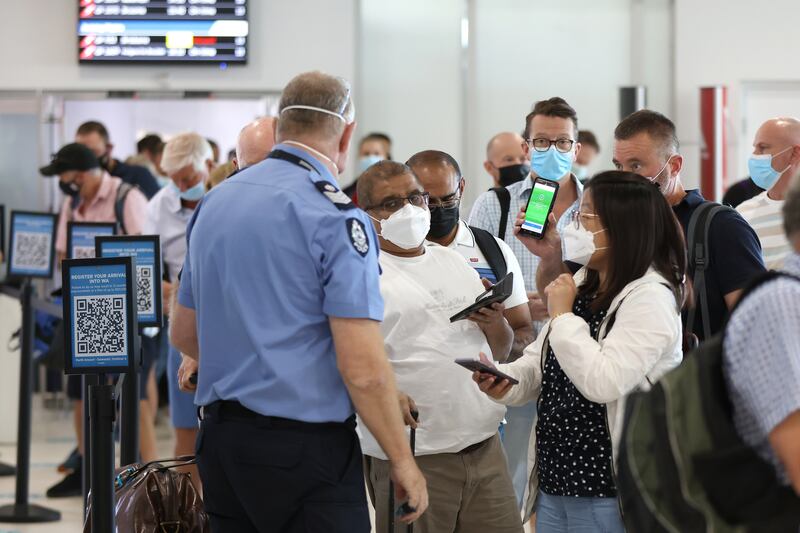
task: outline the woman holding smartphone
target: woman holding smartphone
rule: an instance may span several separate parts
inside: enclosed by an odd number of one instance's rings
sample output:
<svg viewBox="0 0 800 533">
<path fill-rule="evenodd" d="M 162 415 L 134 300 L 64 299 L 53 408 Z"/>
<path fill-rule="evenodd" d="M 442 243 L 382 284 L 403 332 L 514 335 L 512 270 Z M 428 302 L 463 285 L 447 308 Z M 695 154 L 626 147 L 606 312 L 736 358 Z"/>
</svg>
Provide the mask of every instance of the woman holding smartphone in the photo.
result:
<svg viewBox="0 0 800 533">
<path fill-rule="evenodd" d="M 481 390 L 500 403 L 513 406 L 538 401 L 538 417 L 535 429 L 535 458 L 526 513 L 536 512 L 537 533 L 578 532 L 624 532 L 615 482 L 615 454 L 621 432 L 625 396 L 637 389 L 646 389 L 682 360 L 682 332 L 680 312 L 685 299 L 686 256 L 682 230 L 658 187 L 636 174 L 614 171 L 598 174 L 586 186 L 580 208 L 562 234 L 563 259 L 584 266 L 573 276 L 564 273 L 544 290 L 550 317 L 537 340 L 526 349 L 521 359 L 497 368 L 519 381 L 518 386 L 485 373 L 473 374 Z"/>
</svg>

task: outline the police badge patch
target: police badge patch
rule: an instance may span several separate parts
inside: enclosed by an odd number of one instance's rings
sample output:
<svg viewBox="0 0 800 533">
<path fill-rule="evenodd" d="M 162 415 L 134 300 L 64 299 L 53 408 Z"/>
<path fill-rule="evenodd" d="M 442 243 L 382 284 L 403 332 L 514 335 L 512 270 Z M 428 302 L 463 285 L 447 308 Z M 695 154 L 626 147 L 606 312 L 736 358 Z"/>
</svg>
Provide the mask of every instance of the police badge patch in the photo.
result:
<svg viewBox="0 0 800 533">
<path fill-rule="evenodd" d="M 359 220 L 355 218 L 347 218 L 346 223 L 351 242 L 355 250 L 363 257 L 367 255 L 370 247 L 364 224 Z"/>
</svg>

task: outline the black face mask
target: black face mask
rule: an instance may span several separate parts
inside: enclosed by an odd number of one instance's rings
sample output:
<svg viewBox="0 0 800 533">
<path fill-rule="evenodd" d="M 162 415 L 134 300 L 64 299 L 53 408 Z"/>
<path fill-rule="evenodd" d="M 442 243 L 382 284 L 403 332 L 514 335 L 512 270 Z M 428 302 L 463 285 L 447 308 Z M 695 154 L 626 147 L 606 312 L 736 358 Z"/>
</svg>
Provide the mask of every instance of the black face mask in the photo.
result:
<svg viewBox="0 0 800 533">
<path fill-rule="evenodd" d="M 459 204 L 449 208 L 435 207 L 430 207 L 430 229 L 428 235 L 429 238 L 438 239 L 447 235 L 455 228 L 459 221 Z"/>
<path fill-rule="evenodd" d="M 107 151 L 103 156 L 99 157 L 98 159 L 102 168 L 106 170 L 106 171 L 110 170 L 111 160 L 110 155 Z"/>
<path fill-rule="evenodd" d="M 80 190 L 76 184 L 72 183 L 66 183 L 59 180 L 59 188 L 66 196 L 76 198 L 79 194 Z"/>
<path fill-rule="evenodd" d="M 514 164 L 507 166 L 498 168 L 499 172 L 499 182 L 502 187 L 506 187 L 514 183 L 521 181 L 527 177 L 530 172 L 530 166 L 527 164 Z"/>
</svg>

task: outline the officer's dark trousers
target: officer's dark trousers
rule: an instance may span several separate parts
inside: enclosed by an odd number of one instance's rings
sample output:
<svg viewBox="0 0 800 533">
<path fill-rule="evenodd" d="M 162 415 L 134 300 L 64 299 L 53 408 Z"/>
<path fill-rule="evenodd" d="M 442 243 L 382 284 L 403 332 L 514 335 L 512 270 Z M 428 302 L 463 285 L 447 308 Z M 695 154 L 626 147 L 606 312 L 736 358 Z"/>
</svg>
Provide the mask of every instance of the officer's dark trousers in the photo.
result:
<svg viewBox="0 0 800 533">
<path fill-rule="evenodd" d="M 352 422 L 340 424 L 313 424 L 261 416 L 246 410 L 237 403 L 219 402 L 205 408 L 197 443 L 200 475 L 203 483 L 205 507 L 209 516 L 213 533 L 292 533 L 296 532 L 343 533 L 369 533 L 370 529 L 363 473 L 361 448 Z"/>
</svg>

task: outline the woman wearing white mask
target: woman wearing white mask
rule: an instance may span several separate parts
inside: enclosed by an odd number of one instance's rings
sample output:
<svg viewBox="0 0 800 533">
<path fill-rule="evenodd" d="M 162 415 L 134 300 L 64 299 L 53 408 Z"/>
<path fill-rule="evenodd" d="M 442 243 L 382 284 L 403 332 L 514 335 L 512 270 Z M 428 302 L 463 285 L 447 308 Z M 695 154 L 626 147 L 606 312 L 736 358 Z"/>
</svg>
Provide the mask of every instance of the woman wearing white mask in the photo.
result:
<svg viewBox="0 0 800 533">
<path fill-rule="evenodd" d="M 473 376 L 482 391 L 506 406 L 538 401 L 539 416 L 535 430 L 535 457 L 526 512 L 536 511 L 538 533 L 599 531 L 624 532 L 618 501 L 614 461 L 621 430 L 625 396 L 637 389 L 647 389 L 665 373 L 678 365 L 682 358 L 682 334 L 680 312 L 687 293 L 683 283 L 686 269 L 685 246 L 679 224 L 659 189 L 637 174 L 615 171 L 598 174 L 586 186 L 580 209 L 562 235 L 564 259 L 584 266 L 573 276 L 565 273 L 549 285 L 545 292 L 550 318 L 538 340 L 527 348 L 520 360 L 499 368 L 521 382 L 515 386 L 482 373 Z"/>
</svg>

